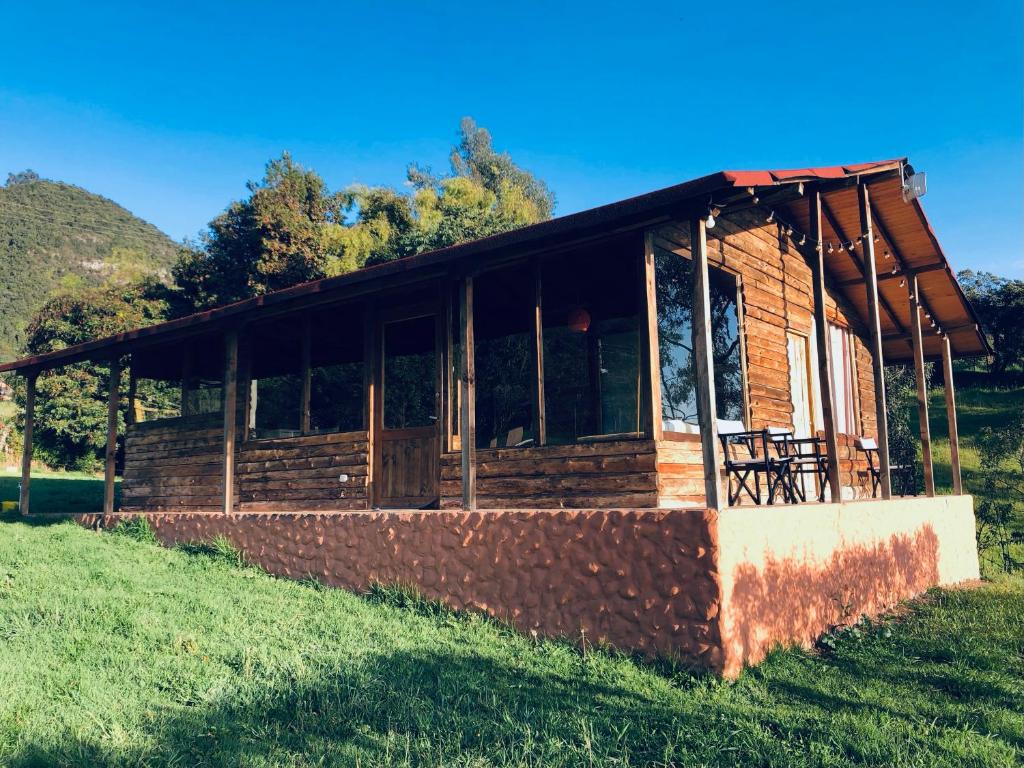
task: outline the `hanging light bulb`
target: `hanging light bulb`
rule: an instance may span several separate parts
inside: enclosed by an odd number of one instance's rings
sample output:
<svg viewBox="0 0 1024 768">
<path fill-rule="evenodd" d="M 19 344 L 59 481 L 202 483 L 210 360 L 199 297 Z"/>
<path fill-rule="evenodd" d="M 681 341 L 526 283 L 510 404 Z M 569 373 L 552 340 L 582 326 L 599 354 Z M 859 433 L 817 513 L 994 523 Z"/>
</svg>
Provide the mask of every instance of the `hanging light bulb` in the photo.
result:
<svg viewBox="0 0 1024 768">
<path fill-rule="evenodd" d="M 775 215 L 774 210 L 770 211 L 766 219 L 767 223 L 772 223 L 774 220 Z"/>
<path fill-rule="evenodd" d="M 875 235 L 874 238 L 874 242 L 876 243 L 880 242 L 880 237 L 877 235 Z"/>
<path fill-rule="evenodd" d="M 829 242 L 827 251 L 830 255 L 834 251 L 833 246 L 831 242 Z"/>
<path fill-rule="evenodd" d="M 715 217 L 720 215 L 721 211 L 717 206 L 710 205 L 708 210 L 708 214 L 705 221 L 707 229 L 714 228 L 716 221 Z"/>
<path fill-rule="evenodd" d="M 906 281 L 905 279 L 901 279 L 899 283 L 899 287 L 902 288 L 906 286 Z"/>
<path fill-rule="evenodd" d="M 892 257 L 891 256 L 890 252 L 886 250 L 884 253 L 884 257 L 885 259 L 889 259 Z"/>
<path fill-rule="evenodd" d="M 807 238 L 806 234 L 802 234 L 799 243 L 801 246 L 805 245 Z"/>
<path fill-rule="evenodd" d="M 787 227 L 786 231 L 786 235 L 790 237 L 793 235 L 793 228 L 791 227 Z"/>
</svg>

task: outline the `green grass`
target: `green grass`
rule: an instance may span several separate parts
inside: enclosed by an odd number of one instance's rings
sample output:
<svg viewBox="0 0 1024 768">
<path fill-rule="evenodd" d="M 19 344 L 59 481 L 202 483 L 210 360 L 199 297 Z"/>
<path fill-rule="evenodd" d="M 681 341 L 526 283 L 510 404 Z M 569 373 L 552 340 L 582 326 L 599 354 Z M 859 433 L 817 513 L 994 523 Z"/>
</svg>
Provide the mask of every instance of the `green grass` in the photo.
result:
<svg viewBox="0 0 1024 768">
<path fill-rule="evenodd" d="M 970 590 L 933 590 L 895 622 L 840 635 L 827 655 L 781 650 L 731 684 L 597 651 L 579 652 L 562 643 L 532 640 L 478 616 L 460 615 L 396 590 L 378 589 L 368 597 L 272 577 L 238 562 L 219 546 L 174 552 L 147 542 L 144 528 L 129 536 L 88 531 L 70 522 L 33 525 L 8 516 L 0 533 L 0 765 L 187 766 L 453 765 L 458 766 L 820 765 L 1011 766 L 1024 759 L 1024 580 L 1005 579 Z"/>
<path fill-rule="evenodd" d="M 71 472 L 40 471 L 33 469 L 30 487 L 30 508 L 33 513 L 84 513 L 101 511 L 103 499 L 103 475 Z M 19 501 L 20 469 L 5 467 L 0 470 L 0 501 Z M 120 479 L 115 486 L 115 504 L 120 501 Z"/>
</svg>

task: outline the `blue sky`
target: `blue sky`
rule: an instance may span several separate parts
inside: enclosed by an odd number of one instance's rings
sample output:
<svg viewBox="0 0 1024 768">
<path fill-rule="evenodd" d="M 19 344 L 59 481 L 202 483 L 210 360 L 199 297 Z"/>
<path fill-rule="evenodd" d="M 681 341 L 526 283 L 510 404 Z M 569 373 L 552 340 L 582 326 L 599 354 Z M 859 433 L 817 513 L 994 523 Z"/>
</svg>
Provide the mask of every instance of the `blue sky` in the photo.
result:
<svg viewBox="0 0 1024 768">
<path fill-rule="evenodd" d="M 259 176 L 266 161 L 286 149 L 337 189 L 353 182 L 400 184 L 410 160 L 443 168 L 461 116 L 470 115 L 493 132 L 495 143 L 550 184 L 558 196 L 557 214 L 565 214 L 725 168 L 787 168 L 908 156 L 930 179 L 924 205 L 955 268 L 973 267 L 1024 278 L 1024 201 L 1022 13 L 1020 0 L 1001 2 L 719 3 L 401 3 L 195 3 L 191 4 L 25 3 L 0 0 L 5 33 L 0 52 L 0 174 L 30 168 L 110 197 L 178 239 L 193 235 Z"/>
</svg>

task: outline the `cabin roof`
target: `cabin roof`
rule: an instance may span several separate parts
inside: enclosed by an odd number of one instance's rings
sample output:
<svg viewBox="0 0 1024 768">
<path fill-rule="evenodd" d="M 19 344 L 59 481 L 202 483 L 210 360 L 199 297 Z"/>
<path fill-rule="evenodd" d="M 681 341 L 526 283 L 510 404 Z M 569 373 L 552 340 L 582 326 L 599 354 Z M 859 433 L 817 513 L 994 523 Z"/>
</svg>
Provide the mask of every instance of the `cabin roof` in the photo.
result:
<svg viewBox="0 0 1024 768">
<path fill-rule="evenodd" d="M 809 218 L 803 185 L 816 184 L 822 191 L 824 210 L 822 232 L 824 243 L 834 245 L 825 262 L 831 288 L 842 294 L 866 323 L 867 305 L 862 266 L 856 257 L 837 247 L 860 235 L 857 181 L 868 185 L 875 226 L 884 355 L 889 362 L 911 361 L 910 312 L 906 287 L 899 282 L 916 273 L 924 306 L 936 326 L 925 327 L 924 356 L 937 359 L 941 353 L 941 332 L 947 333 L 955 356 L 987 355 L 990 347 L 917 198 L 906 204 L 901 195 L 903 158 L 869 163 L 784 170 L 722 171 L 631 198 L 499 234 L 292 287 L 173 320 L 0 365 L 0 372 L 24 369 L 41 369 L 85 360 L 105 358 L 233 326 L 249 320 L 361 295 L 437 274 L 459 274 L 519 255 L 544 252 L 597 237 L 634 230 L 683 216 L 703 215 L 712 202 L 727 216 L 731 210 L 756 206 L 806 233 Z"/>
</svg>

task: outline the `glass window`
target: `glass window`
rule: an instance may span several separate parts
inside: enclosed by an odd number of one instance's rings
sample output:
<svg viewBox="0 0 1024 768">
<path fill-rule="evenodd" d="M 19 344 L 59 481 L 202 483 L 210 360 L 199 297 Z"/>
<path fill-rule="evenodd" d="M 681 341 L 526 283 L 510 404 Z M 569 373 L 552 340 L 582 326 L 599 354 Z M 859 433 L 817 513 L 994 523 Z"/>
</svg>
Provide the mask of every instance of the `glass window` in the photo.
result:
<svg viewBox="0 0 1024 768">
<path fill-rule="evenodd" d="M 199 376 L 191 376 L 184 382 L 185 390 L 185 395 L 183 399 L 183 415 L 194 416 L 221 412 L 222 380 Z"/>
<path fill-rule="evenodd" d="M 355 431 L 365 429 L 363 323 L 362 314 L 346 308 L 313 313 L 310 324 L 310 381 L 309 432 L 316 433 Z"/>
<path fill-rule="evenodd" d="M 384 327 L 383 426 L 388 429 L 403 429 L 430 426 L 437 420 L 436 385 L 436 330 L 435 317 L 430 315 L 389 323 Z"/>
<path fill-rule="evenodd" d="M 136 423 L 181 416 L 181 381 L 166 381 L 139 377 L 136 381 L 136 386 L 133 418 Z"/>
<path fill-rule="evenodd" d="M 693 288 L 692 260 L 674 252 L 657 247 L 655 252 L 656 292 L 663 421 L 665 430 L 679 432 L 696 431 L 698 423 L 696 397 L 695 360 L 692 353 L 692 326 Z M 716 403 L 719 419 L 744 421 L 742 364 L 741 360 L 736 280 L 733 276 L 711 267 L 709 276 Z"/>
<path fill-rule="evenodd" d="M 528 263 L 486 273 L 474 279 L 474 337 L 476 389 L 475 418 L 477 447 L 514 447 L 533 445 L 533 377 L 535 369 L 532 348 L 532 313 L 534 306 L 534 272 Z"/>
<path fill-rule="evenodd" d="M 640 431 L 640 338 L 638 326 L 639 280 L 639 242 L 632 238 L 617 240 L 587 249 L 548 258 L 543 265 L 542 278 L 544 388 L 547 443 L 562 444 L 590 440 L 600 436 L 624 434 L 635 435 Z"/>
<path fill-rule="evenodd" d="M 254 439 L 295 436 L 301 434 L 302 362 L 302 343 L 303 325 L 301 318 L 274 321 L 257 327 L 247 336 L 251 358 L 250 365 L 251 378 L 250 382 L 248 419 L 249 437 Z"/>
</svg>

